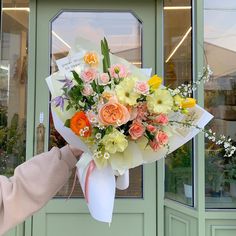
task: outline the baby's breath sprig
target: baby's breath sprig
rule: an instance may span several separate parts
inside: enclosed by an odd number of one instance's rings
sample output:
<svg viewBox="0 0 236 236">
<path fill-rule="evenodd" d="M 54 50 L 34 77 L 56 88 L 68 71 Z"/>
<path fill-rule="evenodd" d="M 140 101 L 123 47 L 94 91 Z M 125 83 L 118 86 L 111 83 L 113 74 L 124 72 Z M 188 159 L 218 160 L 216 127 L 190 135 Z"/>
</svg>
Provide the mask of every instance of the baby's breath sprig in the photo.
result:
<svg viewBox="0 0 236 236">
<path fill-rule="evenodd" d="M 209 81 L 212 76 L 213 73 L 209 65 L 207 65 L 207 66 L 203 68 L 203 72 L 199 77 L 197 80 L 192 83 L 190 83 L 182 84 L 175 89 L 173 90 L 169 88 L 168 89 L 170 92 L 172 96 L 179 95 L 185 98 L 187 97 L 191 97 L 192 93 L 192 92 L 196 91 L 198 87 L 201 83 L 201 82 L 205 83 Z"/>
<path fill-rule="evenodd" d="M 205 137 L 209 140 L 217 145 L 222 145 L 225 151 L 225 157 L 230 157 L 236 152 L 236 148 L 232 143 L 232 142 L 231 138 L 227 138 L 226 136 L 222 135 L 221 135 L 218 137 L 217 137 L 215 132 L 214 132 L 210 129 L 204 129 L 196 125 L 194 125 L 187 121 L 188 122 L 174 121 L 169 121 L 169 124 L 172 125 L 176 124 L 183 127 L 191 128 L 195 128 L 199 130 L 204 133 Z"/>
</svg>

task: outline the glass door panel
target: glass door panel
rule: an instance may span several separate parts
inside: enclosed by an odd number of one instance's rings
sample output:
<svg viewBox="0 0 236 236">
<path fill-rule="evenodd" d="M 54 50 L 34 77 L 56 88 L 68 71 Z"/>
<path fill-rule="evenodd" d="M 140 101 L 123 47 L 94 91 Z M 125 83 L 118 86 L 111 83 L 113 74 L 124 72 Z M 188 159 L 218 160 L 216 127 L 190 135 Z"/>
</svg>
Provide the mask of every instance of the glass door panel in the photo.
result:
<svg viewBox="0 0 236 236">
<path fill-rule="evenodd" d="M 176 0 L 172 1 L 166 0 L 164 2 L 164 43 L 165 41 L 164 50 L 164 72 L 165 84 L 171 87 L 175 88 L 184 83 L 188 83 L 192 81 L 192 2 L 188 0 Z M 165 197 L 191 206 L 193 205 L 193 143 L 192 140 L 168 156 L 165 161 Z"/>
<path fill-rule="evenodd" d="M 216 133 L 231 137 L 235 146 L 236 143 L 236 66 L 235 62 L 236 58 L 236 48 L 235 44 L 236 38 L 236 25 L 234 20 L 236 13 L 236 3 L 230 0 L 227 5 L 220 1 L 212 1 L 206 0 L 204 8 L 204 46 L 207 62 L 213 71 L 213 75 L 212 80 L 205 84 L 205 108 L 215 116 L 208 126 Z M 206 139 L 205 144 L 205 190 L 206 208 L 236 208 L 236 153 L 231 157 L 225 157 L 223 149 Z"/>
<path fill-rule="evenodd" d="M 9 176 L 13 175 L 14 168 L 25 160 L 25 145 L 26 139 L 25 135 L 26 131 L 26 116 L 27 94 L 27 68 L 28 54 L 27 50 L 28 44 L 28 28 L 29 6 L 29 2 L 26 0 L 18 1 L 14 4 L 10 1 L 4 0 L 0 3 L 2 4 L 1 29 L 1 41 L 0 50 L 1 54 L 0 63 L 0 174 Z"/>
<path fill-rule="evenodd" d="M 140 68 L 142 65 L 142 23 L 130 12 L 104 12 L 95 11 L 91 12 L 73 11 L 63 11 L 51 21 L 51 65 L 50 69 L 52 73 L 58 70 L 55 61 L 68 55 L 69 51 L 76 47 L 79 42 L 78 38 L 82 38 L 96 45 L 100 45 L 100 40 L 106 37 L 109 43 L 111 53 L 126 59 Z M 125 191 L 117 191 L 116 197 L 136 197 L 140 198 L 143 196 L 142 189 L 142 167 L 138 167 L 130 171 L 130 187 Z M 53 125 L 52 119 L 50 119 L 50 134 L 49 147 L 56 145 L 60 147 L 65 144 L 62 137 L 57 133 Z M 59 192 L 57 196 L 66 196 L 69 194 L 73 181 L 73 177 Z M 80 187 L 77 185 L 72 197 L 82 197 L 83 195 Z"/>
</svg>

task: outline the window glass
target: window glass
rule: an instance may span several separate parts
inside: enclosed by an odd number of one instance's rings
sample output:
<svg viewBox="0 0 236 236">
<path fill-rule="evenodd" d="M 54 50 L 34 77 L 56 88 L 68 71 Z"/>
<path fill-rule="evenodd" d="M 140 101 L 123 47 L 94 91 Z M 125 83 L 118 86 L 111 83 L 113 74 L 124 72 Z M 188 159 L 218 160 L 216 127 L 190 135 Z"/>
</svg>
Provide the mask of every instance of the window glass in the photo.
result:
<svg viewBox="0 0 236 236">
<path fill-rule="evenodd" d="M 236 11 L 236 4 L 234 0 L 223 1 L 217 0 L 205 0 L 204 15 L 204 44 L 205 54 L 207 62 L 213 71 L 213 75 L 212 80 L 205 84 L 205 108 L 214 115 L 214 118 L 208 126 L 215 132 L 226 136 L 231 136 L 234 143 L 236 142 L 236 59 L 236 25 L 235 21 Z M 224 152 L 219 148 L 206 139 L 205 144 L 205 180 L 206 208 L 236 208 L 236 157 L 235 153 L 231 158 L 224 157 Z"/>
<path fill-rule="evenodd" d="M 26 108 L 27 78 L 27 66 L 28 54 L 27 50 L 28 44 L 28 28 L 29 6 L 28 0 L 22 0 L 12 3 L 12 1 L 3 0 L 1 1 L 2 7 L 1 41 L 0 50 L 0 129 L 0 174 L 11 176 L 13 173 L 15 167 L 25 160 L 25 142 L 26 120 Z"/>
<path fill-rule="evenodd" d="M 142 65 L 141 45 L 142 33 L 142 23 L 132 14 L 128 12 L 94 12 L 64 11 L 54 19 L 51 24 L 51 71 L 52 73 L 58 70 L 55 61 L 68 55 L 69 51 L 75 49 L 78 42 L 78 38 L 81 37 L 100 46 L 100 40 L 106 37 L 108 41 L 112 53 L 126 59 L 140 68 Z M 128 189 L 124 191 L 117 190 L 116 195 L 118 197 L 136 197 L 140 198 L 143 196 L 142 185 L 142 166 L 130 170 L 130 184 Z M 54 130 L 52 119 L 50 119 L 50 146 L 56 145 L 60 147 L 60 146 L 64 145 L 64 141 L 60 135 Z M 57 196 L 67 196 L 71 188 L 73 181 L 73 177 L 59 192 Z M 72 196 L 75 197 L 82 197 L 83 195 L 78 184 Z"/>
<path fill-rule="evenodd" d="M 191 1 L 185 0 L 165 0 L 164 3 L 164 79 L 165 85 L 175 88 L 181 84 L 191 82 L 192 78 L 192 20 Z M 185 145 L 169 155 L 168 156 L 165 161 L 165 197 L 189 205 L 193 205 L 193 155 L 192 140 Z"/>
</svg>

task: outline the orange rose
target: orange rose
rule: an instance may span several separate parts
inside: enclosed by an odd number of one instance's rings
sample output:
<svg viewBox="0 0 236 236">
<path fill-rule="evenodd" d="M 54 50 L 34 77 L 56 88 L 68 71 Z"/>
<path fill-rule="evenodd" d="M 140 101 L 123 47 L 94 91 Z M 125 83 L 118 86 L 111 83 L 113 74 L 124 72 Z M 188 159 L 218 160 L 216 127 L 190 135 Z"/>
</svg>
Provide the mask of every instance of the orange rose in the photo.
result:
<svg viewBox="0 0 236 236">
<path fill-rule="evenodd" d="M 92 52 L 88 52 L 84 55 L 84 59 L 85 63 L 91 66 L 97 66 L 98 64 L 98 57 L 96 53 Z"/>
<path fill-rule="evenodd" d="M 100 122 L 105 125 L 120 125 L 124 124 L 128 122 L 130 118 L 130 115 L 127 108 L 123 105 L 112 99 L 111 100 L 100 108 L 99 111 L 98 115 L 99 119 Z"/>
<path fill-rule="evenodd" d="M 91 135 L 91 126 L 89 121 L 87 117 L 83 111 L 79 111 L 78 113 L 77 111 L 71 119 L 70 122 L 70 127 L 73 132 L 77 135 L 80 136 L 87 137 Z"/>
</svg>

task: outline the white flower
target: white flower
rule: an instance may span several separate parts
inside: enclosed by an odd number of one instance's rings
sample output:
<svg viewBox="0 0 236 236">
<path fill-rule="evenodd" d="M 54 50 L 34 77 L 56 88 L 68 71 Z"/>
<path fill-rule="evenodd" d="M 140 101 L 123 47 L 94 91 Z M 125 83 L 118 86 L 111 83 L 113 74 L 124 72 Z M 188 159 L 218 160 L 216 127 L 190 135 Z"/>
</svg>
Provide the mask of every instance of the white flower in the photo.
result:
<svg viewBox="0 0 236 236">
<path fill-rule="evenodd" d="M 104 153 L 104 158 L 107 159 L 111 158 L 110 157 L 110 154 L 107 152 Z"/>
<path fill-rule="evenodd" d="M 101 139 L 102 136 L 101 133 L 98 133 L 95 135 L 96 139 Z"/>
</svg>

